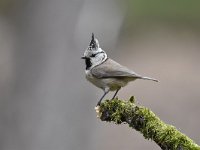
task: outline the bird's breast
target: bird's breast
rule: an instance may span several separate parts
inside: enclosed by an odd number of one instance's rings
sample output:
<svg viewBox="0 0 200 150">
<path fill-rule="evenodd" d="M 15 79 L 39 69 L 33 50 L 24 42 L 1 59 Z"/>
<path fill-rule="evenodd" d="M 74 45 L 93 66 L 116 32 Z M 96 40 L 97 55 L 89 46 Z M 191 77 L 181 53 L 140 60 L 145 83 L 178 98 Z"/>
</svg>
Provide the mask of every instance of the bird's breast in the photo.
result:
<svg viewBox="0 0 200 150">
<path fill-rule="evenodd" d="M 102 89 L 105 89 L 106 88 L 106 84 L 105 83 L 101 81 L 102 80 L 95 77 L 91 74 L 90 70 L 86 70 L 86 79 L 96 86 Z"/>
<path fill-rule="evenodd" d="M 86 79 L 96 86 L 104 90 L 104 89 L 108 88 L 111 90 L 109 91 L 114 91 L 121 88 L 122 87 L 126 86 L 127 84 L 129 82 L 123 79 L 111 78 L 104 78 L 100 79 L 93 76 L 89 70 L 86 70 Z"/>
</svg>

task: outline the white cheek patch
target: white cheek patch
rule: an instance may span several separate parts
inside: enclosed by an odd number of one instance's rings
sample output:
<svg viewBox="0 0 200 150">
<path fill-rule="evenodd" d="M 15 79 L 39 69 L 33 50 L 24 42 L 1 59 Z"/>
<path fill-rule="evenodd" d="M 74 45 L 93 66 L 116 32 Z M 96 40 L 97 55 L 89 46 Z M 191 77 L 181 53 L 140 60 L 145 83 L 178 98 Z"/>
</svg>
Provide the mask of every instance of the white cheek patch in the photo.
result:
<svg viewBox="0 0 200 150">
<path fill-rule="evenodd" d="M 103 55 L 102 60 L 101 58 L 102 62 L 104 60 L 106 55 Z"/>
</svg>

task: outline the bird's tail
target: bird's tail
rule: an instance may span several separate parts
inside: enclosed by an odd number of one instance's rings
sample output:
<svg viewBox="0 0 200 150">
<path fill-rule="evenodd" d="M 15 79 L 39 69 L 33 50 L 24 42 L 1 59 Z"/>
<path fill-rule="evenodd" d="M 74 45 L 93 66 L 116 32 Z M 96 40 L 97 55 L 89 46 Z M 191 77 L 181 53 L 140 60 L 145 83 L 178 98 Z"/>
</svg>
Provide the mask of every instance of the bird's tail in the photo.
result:
<svg viewBox="0 0 200 150">
<path fill-rule="evenodd" d="M 140 79 L 148 80 L 152 80 L 153 81 L 158 82 L 158 80 L 153 78 L 147 77 L 140 77 Z"/>
</svg>

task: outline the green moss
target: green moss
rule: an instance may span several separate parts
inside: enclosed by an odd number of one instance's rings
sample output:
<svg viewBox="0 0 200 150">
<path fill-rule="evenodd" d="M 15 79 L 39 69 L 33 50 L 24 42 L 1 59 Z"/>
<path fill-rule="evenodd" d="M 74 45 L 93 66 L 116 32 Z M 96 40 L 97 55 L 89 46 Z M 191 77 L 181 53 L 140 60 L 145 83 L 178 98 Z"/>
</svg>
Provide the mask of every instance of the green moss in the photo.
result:
<svg viewBox="0 0 200 150">
<path fill-rule="evenodd" d="M 200 147 L 196 144 L 190 139 L 179 131 L 173 126 L 166 124 L 162 121 L 150 110 L 149 109 L 142 106 L 137 106 L 135 103 L 135 99 L 136 98 L 132 97 L 128 101 L 118 100 L 120 99 L 107 100 L 101 104 L 100 109 L 100 119 L 103 121 L 113 122 L 116 124 L 126 123 L 130 126 L 129 127 L 133 128 L 143 134 L 143 135 L 146 139 L 150 139 L 156 142 L 162 149 L 173 150 L 200 150 Z"/>
</svg>

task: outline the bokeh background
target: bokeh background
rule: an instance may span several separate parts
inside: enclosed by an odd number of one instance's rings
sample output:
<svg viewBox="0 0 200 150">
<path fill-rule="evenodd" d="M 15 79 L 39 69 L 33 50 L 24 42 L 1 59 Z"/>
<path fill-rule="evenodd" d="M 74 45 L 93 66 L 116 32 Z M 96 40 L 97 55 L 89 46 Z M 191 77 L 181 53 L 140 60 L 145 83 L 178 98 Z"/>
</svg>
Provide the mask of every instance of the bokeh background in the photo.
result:
<svg viewBox="0 0 200 150">
<path fill-rule="evenodd" d="M 132 149 L 139 150 L 156 150 L 160 149 L 155 143 L 145 140 L 142 135 L 124 125 L 117 126 L 111 123 L 102 122 L 96 118 L 94 107 L 103 92 L 85 80 L 84 63 L 80 58 L 90 42 L 92 31 L 99 40 L 101 46 L 108 54 L 113 59 L 141 74 L 156 78 L 161 81 L 157 83 L 149 81 L 137 81 L 128 85 L 120 91 L 118 96 L 123 99 L 128 99 L 131 95 L 135 96 L 139 104 L 148 107 L 153 111 L 164 121 L 175 126 L 181 131 L 193 139 L 196 143 L 200 145 L 200 115 L 200 67 L 200 1 L 192 0 L 161 1 L 157 0 L 148 1 L 142 0 L 126 0 L 122 1 L 106 0 L 20 0 L 0 0 L 0 150 L 112 150 L 128 150 Z M 111 93 L 107 98 L 112 97 Z"/>
</svg>

